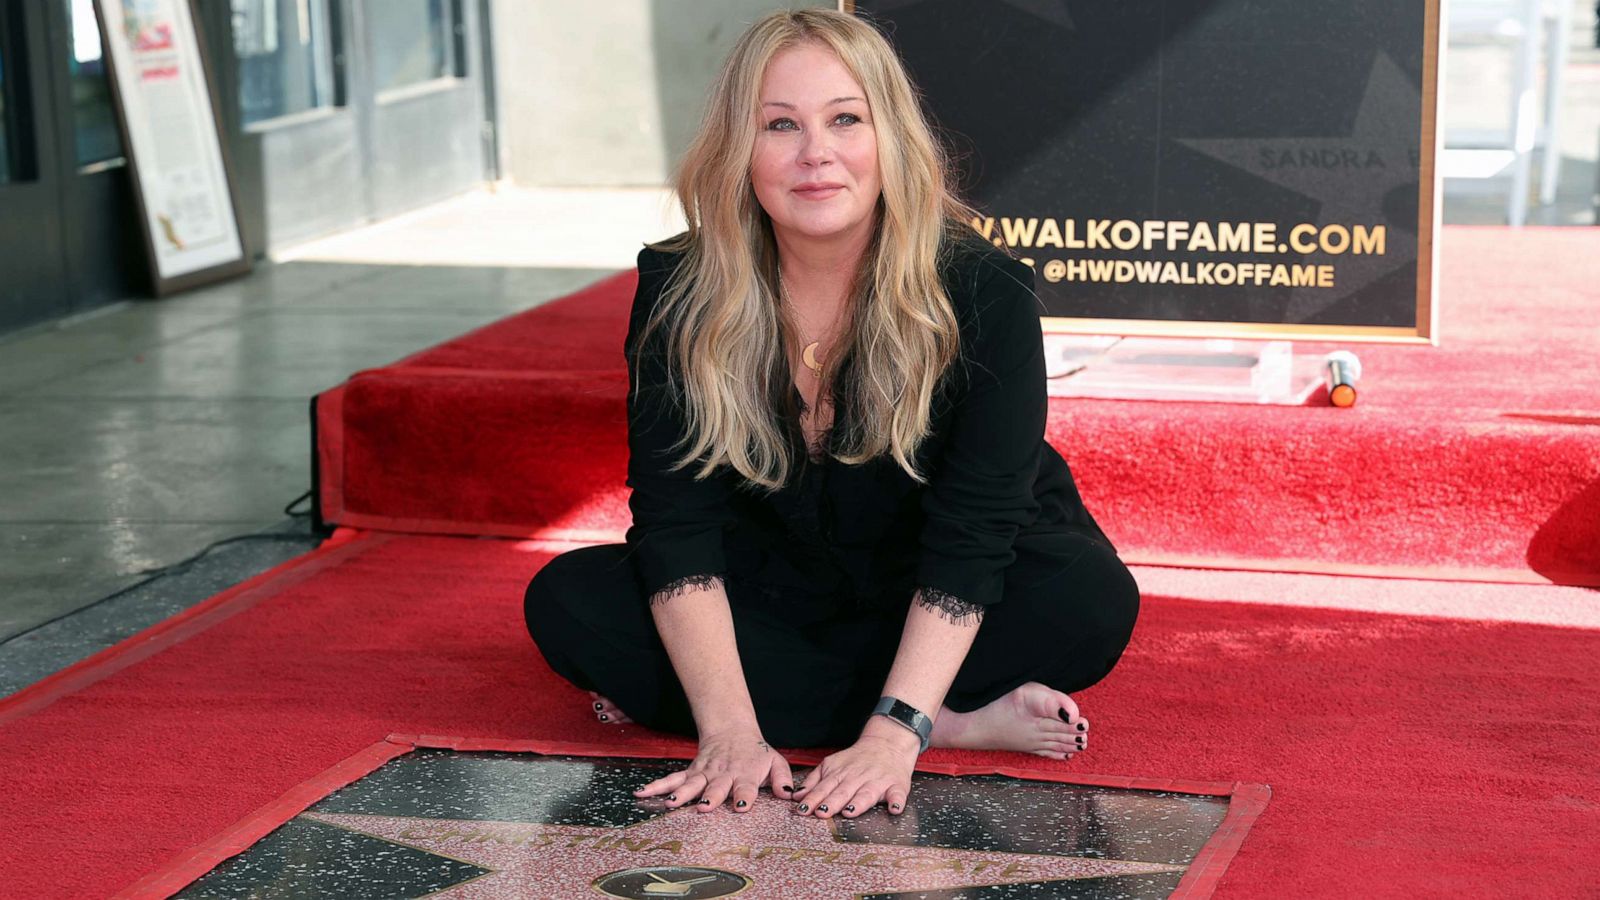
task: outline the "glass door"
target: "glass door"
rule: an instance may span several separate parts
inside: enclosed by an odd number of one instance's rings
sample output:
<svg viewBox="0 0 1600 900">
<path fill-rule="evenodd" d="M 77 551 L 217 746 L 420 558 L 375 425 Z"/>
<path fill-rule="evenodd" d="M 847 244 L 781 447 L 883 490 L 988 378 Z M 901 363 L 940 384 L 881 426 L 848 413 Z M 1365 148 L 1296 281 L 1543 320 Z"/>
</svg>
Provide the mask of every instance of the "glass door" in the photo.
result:
<svg viewBox="0 0 1600 900">
<path fill-rule="evenodd" d="M 239 95 L 242 124 L 249 126 L 310 112 L 328 110 L 340 104 L 334 80 L 333 52 L 334 34 L 327 0 L 232 0 L 234 47 L 238 67 Z"/>
<path fill-rule="evenodd" d="M 114 302 L 149 290 L 150 281 L 138 211 L 115 110 L 110 80 L 93 0 L 50 0 L 51 69 L 55 82 L 57 137 L 62 150 L 60 208 L 66 226 L 62 238 L 73 310 Z"/>
<path fill-rule="evenodd" d="M 72 129 L 76 163 L 79 168 L 100 171 L 125 165 L 121 137 L 113 105 L 111 86 L 92 0 L 67 0 L 67 74 L 72 107 Z"/>
<path fill-rule="evenodd" d="M 246 137 L 258 148 L 267 247 L 277 247 L 384 217 L 468 190 L 485 179 L 482 143 L 484 109 L 481 68 L 465 36 L 480 33 L 476 10 L 463 10 L 461 0 L 230 0 L 238 101 Z"/>
<path fill-rule="evenodd" d="M 404 89 L 457 76 L 454 48 L 454 23 L 449 6 L 444 0 L 386 0 L 382 15 L 370 19 L 373 84 L 380 96 Z"/>
<path fill-rule="evenodd" d="M 367 220 L 368 201 L 361 155 L 362 130 L 359 112 L 351 106 L 348 74 L 356 64 L 346 49 L 350 8 L 354 0 L 230 0 L 234 73 L 221 83 L 233 85 L 248 157 L 255 168 L 248 188 L 261 217 L 261 241 L 269 249 L 334 231 Z"/>
<path fill-rule="evenodd" d="M 6 47 L 0 42 L 0 184 L 4 184 L 12 180 L 10 170 L 11 164 L 9 146 L 11 140 L 10 134 L 13 129 L 9 120 L 8 112 L 14 112 L 15 103 L 8 106 L 6 95 L 9 87 L 5 76 L 6 64 Z M 5 14 L 0 11 L 0 19 Z"/>
<path fill-rule="evenodd" d="M 0 249 L 0 333 L 69 312 L 72 298 L 65 286 L 65 261 L 63 253 L 63 220 L 59 200 L 61 166 L 53 122 L 46 36 L 47 26 L 41 5 L 0 2 Z"/>
<path fill-rule="evenodd" d="M 476 5 L 456 0 L 367 0 L 364 32 L 370 75 L 368 155 L 373 216 L 385 217 L 460 193 L 484 181 L 483 128 L 485 117 L 481 59 L 471 58 L 480 41 L 466 41 L 467 34 L 479 34 Z"/>
</svg>

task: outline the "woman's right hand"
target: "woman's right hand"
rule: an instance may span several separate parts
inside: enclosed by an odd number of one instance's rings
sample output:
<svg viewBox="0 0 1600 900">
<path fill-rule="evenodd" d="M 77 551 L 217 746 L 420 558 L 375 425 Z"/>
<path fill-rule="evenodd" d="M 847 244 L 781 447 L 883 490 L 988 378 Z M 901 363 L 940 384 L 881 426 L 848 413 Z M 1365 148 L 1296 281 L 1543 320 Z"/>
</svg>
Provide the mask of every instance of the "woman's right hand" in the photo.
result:
<svg viewBox="0 0 1600 900">
<path fill-rule="evenodd" d="M 760 787 L 770 785 L 773 795 L 788 798 L 794 793 L 792 774 L 787 761 L 766 743 L 758 731 L 735 731 L 701 735 L 697 756 L 687 768 L 660 778 L 635 791 L 635 797 L 644 798 L 666 795 L 668 809 L 694 803 L 700 812 L 709 812 L 731 799 L 735 812 L 747 812 L 755 801 Z"/>
</svg>

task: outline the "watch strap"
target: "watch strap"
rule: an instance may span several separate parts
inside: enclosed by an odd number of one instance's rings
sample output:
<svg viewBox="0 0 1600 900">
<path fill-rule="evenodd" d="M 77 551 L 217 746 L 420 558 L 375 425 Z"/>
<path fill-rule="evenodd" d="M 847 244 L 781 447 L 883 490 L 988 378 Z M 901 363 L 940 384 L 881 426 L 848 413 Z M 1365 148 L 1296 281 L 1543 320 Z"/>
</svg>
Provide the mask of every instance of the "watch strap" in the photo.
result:
<svg viewBox="0 0 1600 900">
<path fill-rule="evenodd" d="M 926 751 L 929 747 L 933 722 L 931 718 L 916 708 L 894 697 L 884 695 L 873 708 L 873 715 L 882 715 L 909 729 L 918 736 L 920 744 L 919 753 Z"/>
</svg>

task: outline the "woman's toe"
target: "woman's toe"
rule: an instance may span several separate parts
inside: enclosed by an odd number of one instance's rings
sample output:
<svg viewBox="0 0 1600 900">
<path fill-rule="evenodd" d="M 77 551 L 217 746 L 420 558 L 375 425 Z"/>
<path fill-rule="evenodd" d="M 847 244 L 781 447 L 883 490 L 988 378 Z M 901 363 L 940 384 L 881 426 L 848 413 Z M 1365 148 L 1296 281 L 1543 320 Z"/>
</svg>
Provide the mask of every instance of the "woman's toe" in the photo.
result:
<svg viewBox="0 0 1600 900">
<path fill-rule="evenodd" d="M 1058 711 L 1057 717 L 1065 721 L 1072 722 L 1081 718 L 1080 710 L 1076 703 L 1068 694 L 1058 691 L 1051 692 L 1055 707 Z"/>
<path fill-rule="evenodd" d="M 598 694 L 593 695 L 597 698 L 594 702 L 594 709 L 599 720 L 608 724 L 629 724 L 633 720 L 608 699 Z"/>
<path fill-rule="evenodd" d="M 1074 725 L 1055 719 L 1041 719 L 1038 723 L 1039 731 L 1051 739 L 1064 740 L 1071 740 L 1080 735 L 1085 735 L 1084 731 L 1079 731 Z"/>
<path fill-rule="evenodd" d="M 603 697 L 595 702 L 601 717 L 600 721 L 613 725 L 625 725 L 633 721 L 630 717 L 609 700 Z"/>
<path fill-rule="evenodd" d="M 1019 689 L 1019 694 L 1029 712 L 1041 718 L 1059 717 L 1064 721 L 1075 720 L 1080 717 L 1078 706 L 1069 695 L 1037 682 L 1032 682 Z"/>
</svg>

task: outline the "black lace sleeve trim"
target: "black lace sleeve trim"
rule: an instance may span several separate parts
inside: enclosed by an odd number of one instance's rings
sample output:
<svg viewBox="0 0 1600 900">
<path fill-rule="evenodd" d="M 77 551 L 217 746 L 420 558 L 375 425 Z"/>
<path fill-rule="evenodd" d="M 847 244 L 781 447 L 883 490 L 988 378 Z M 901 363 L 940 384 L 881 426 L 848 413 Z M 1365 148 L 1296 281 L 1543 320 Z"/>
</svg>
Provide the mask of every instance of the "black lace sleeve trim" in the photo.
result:
<svg viewBox="0 0 1600 900">
<path fill-rule="evenodd" d="M 715 585 L 720 585 L 727 589 L 723 573 L 708 573 L 687 576 L 671 581 L 649 597 L 649 604 L 652 606 L 667 602 L 675 597 L 688 593 L 693 589 L 705 589 Z"/>
<path fill-rule="evenodd" d="M 924 586 L 919 588 L 918 603 L 924 608 L 939 615 L 943 619 L 959 625 L 976 625 L 981 623 L 986 608 L 980 604 L 970 603 L 939 589 Z"/>
</svg>

